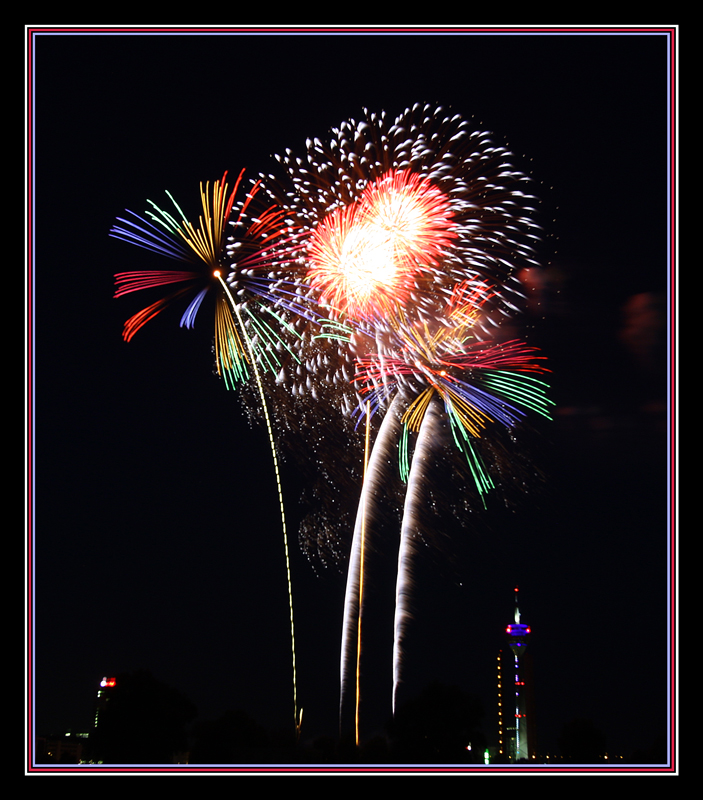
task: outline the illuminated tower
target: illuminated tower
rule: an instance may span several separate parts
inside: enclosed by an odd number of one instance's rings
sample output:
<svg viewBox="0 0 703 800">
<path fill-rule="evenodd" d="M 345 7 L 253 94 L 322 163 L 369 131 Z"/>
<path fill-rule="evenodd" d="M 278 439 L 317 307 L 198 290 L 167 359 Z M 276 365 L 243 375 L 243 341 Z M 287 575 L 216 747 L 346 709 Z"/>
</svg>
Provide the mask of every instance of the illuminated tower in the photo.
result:
<svg viewBox="0 0 703 800">
<path fill-rule="evenodd" d="M 110 689 L 116 685 L 116 680 L 113 676 L 112 678 L 104 677 L 100 683 L 100 689 L 98 690 L 94 721 L 94 728 L 98 729 L 99 718 L 100 714 L 105 708 L 110 696 Z"/>
<path fill-rule="evenodd" d="M 499 745 L 500 752 L 512 762 L 536 758 L 536 743 L 534 719 L 533 689 L 531 675 L 531 661 L 527 651 L 528 638 L 531 631 L 529 626 L 521 623 L 518 602 L 518 588 L 515 588 L 515 604 L 514 623 L 507 626 L 506 633 L 510 652 L 502 651 L 498 657 Z"/>
</svg>

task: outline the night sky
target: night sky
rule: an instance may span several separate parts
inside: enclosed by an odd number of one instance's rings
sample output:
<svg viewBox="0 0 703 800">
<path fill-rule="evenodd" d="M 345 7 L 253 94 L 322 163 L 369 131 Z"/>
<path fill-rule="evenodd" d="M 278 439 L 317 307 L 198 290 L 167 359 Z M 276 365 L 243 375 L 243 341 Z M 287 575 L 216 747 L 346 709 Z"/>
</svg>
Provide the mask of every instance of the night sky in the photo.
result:
<svg viewBox="0 0 703 800">
<path fill-rule="evenodd" d="M 189 696 L 205 720 L 239 707 L 271 730 L 292 725 L 288 606 L 278 508 L 266 430 L 250 426 L 236 397 L 213 372 L 212 329 L 205 317 L 193 332 L 178 328 L 181 306 L 148 323 L 128 345 L 120 337 L 124 320 L 148 301 L 112 299 L 115 272 L 175 266 L 108 236 L 116 217 L 165 198 L 164 189 L 195 212 L 198 184 L 244 168 L 253 174 L 274 169 L 273 155 L 288 147 L 303 156 L 305 142 L 369 108 L 395 115 L 416 102 L 440 103 L 511 146 L 517 167 L 530 174 L 540 200 L 542 290 L 519 324 L 550 360 L 554 422 L 539 426 L 528 456 L 545 479 L 506 507 L 491 504 L 462 527 L 437 516 L 417 575 L 413 639 L 408 648 L 406 698 L 436 679 L 477 695 L 485 705 L 485 736 L 495 738 L 495 658 L 512 615 L 513 587 L 519 584 L 523 619 L 531 625 L 540 751 L 555 753 L 562 725 L 585 716 L 604 732 L 610 752 L 624 755 L 659 744 L 667 736 L 667 132 L 667 38 L 663 35 L 277 35 L 41 35 L 34 39 L 35 262 L 34 267 L 35 712 L 37 733 L 90 730 L 97 684 L 103 676 L 145 669 Z M 303 739 L 337 734 L 340 635 L 346 570 L 308 560 L 297 545 L 297 528 L 307 509 L 298 502 L 316 465 L 304 443 L 284 452 L 283 487 L 289 520 L 297 644 L 299 704 L 304 707 Z M 362 737 L 382 730 L 390 715 L 392 620 L 398 530 L 387 524 L 374 540 L 368 580 L 369 624 L 365 653 Z"/>
</svg>

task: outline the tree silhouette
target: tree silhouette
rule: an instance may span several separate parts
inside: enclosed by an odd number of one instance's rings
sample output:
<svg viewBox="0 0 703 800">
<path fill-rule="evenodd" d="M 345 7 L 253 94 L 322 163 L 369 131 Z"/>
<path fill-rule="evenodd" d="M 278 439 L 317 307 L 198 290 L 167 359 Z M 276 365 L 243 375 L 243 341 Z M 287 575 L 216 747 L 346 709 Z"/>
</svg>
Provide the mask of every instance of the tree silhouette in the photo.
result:
<svg viewBox="0 0 703 800">
<path fill-rule="evenodd" d="M 433 682 L 417 697 L 401 706 L 387 727 L 391 738 L 391 751 L 394 761 L 410 763 L 478 763 L 485 746 L 485 738 L 478 730 L 484 711 L 475 697 L 462 692 L 457 686 L 448 686 L 439 682 Z"/>
<path fill-rule="evenodd" d="M 270 759 L 270 740 L 266 731 L 242 710 L 230 710 L 214 721 L 206 721 L 197 725 L 194 732 L 195 740 L 190 756 L 190 763 L 209 764 L 267 763 Z"/>
</svg>

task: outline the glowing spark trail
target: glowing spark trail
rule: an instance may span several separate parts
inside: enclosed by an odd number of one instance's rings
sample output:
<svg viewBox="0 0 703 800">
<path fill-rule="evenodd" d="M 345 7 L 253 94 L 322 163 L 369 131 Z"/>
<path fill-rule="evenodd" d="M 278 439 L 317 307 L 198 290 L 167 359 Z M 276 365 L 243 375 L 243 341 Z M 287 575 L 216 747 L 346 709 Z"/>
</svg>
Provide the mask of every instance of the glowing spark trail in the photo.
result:
<svg viewBox="0 0 703 800">
<path fill-rule="evenodd" d="M 273 461 L 278 494 L 284 545 L 290 616 L 293 682 L 294 718 L 297 735 L 299 735 L 302 722 L 302 708 L 299 716 L 297 705 L 297 687 L 295 635 L 293 609 L 292 588 L 288 542 L 286 520 L 277 454 L 265 395 L 251 341 L 248 336 L 239 310 L 221 276 L 216 274 L 235 312 L 248 347 L 260 397 L 261 405 L 264 413 Z"/>
<path fill-rule="evenodd" d="M 359 717 L 360 695 L 360 673 L 362 616 L 363 602 L 364 562 L 366 519 L 366 496 L 364 493 L 363 500 L 361 542 L 360 562 L 358 615 L 357 636 L 356 690 L 355 733 L 357 747 L 359 743 Z M 370 422 L 370 408 L 367 402 L 366 407 L 366 424 L 363 479 L 365 482 L 368 463 Z"/>
<path fill-rule="evenodd" d="M 359 512 L 356 519 L 350 555 L 344 606 L 344 616 L 340 665 L 340 727 L 341 727 L 347 690 L 351 683 L 351 677 L 354 667 L 354 648 L 359 646 L 355 632 L 357 621 L 361 616 L 360 597 L 361 593 L 360 582 L 362 574 L 362 544 L 364 540 L 364 532 L 366 511 L 371 505 L 371 498 L 384 495 L 383 472 L 388 460 L 391 442 L 397 437 L 399 422 L 397 411 L 400 401 L 396 397 L 384 417 L 369 458 L 362 487 L 362 495 L 359 501 Z"/>
<path fill-rule="evenodd" d="M 418 510 L 422 503 L 423 497 L 422 492 L 432 460 L 432 445 L 437 437 L 438 416 L 435 407 L 435 403 L 431 403 L 423 418 L 410 470 L 402 522 L 399 547 L 394 626 L 392 708 L 395 715 L 398 689 L 401 680 L 402 648 L 411 616 L 412 578 L 412 566 L 416 552 L 420 525 L 418 517 Z"/>
</svg>

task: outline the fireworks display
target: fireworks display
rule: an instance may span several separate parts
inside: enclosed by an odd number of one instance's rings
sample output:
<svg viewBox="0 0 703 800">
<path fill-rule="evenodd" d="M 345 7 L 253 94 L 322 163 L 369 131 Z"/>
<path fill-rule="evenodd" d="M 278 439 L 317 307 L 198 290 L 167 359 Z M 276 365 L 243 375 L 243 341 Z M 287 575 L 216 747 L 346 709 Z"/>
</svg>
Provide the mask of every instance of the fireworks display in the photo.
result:
<svg viewBox="0 0 703 800">
<path fill-rule="evenodd" d="M 533 247 L 538 234 L 528 179 L 512 165 L 510 152 L 494 143 L 489 133 L 473 131 L 467 120 L 432 106 L 416 105 L 390 122 L 384 113 L 365 112 L 358 122 L 352 118 L 331 131 L 329 140 L 308 139 L 306 158 L 297 157 L 289 150 L 277 158 L 286 171 L 286 179 L 262 176 L 268 192 L 295 220 L 295 254 L 305 253 L 309 265 L 308 280 L 322 291 L 322 301 L 362 323 L 365 330 L 385 330 L 401 309 L 408 320 L 435 318 L 458 284 L 469 278 L 481 278 L 501 288 L 492 298 L 498 311 L 509 315 L 514 308 L 513 299 L 521 294 L 515 271 L 535 262 Z M 368 269 L 374 268 L 374 282 L 368 280 Z M 497 321 L 486 316 L 488 328 Z M 383 270 L 376 270 L 380 258 L 384 264 Z"/>
<path fill-rule="evenodd" d="M 352 543 L 342 638 L 340 709 L 352 679 L 354 635 L 362 609 L 359 593 L 363 580 L 363 538 L 372 495 L 381 495 L 377 449 L 387 458 L 388 439 L 400 412 L 399 468 L 408 483 L 401 530 L 394 651 L 394 705 L 398 687 L 403 640 L 409 611 L 409 583 L 421 485 L 427 480 L 437 430 L 435 399 L 441 400 L 457 450 L 463 454 L 481 499 L 495 486 L 490 470 L 477 446 L 496 424 L 511 431 L 531 411 L 548 417 L 551 404 L 546 397 L 546 384 L 536 376 L 546 371 L 534 348 L 500 336 L 500 324 L 519 308 L 521 289 L 515 273 L 536 263 L 532 247 L 538 235 L 527 178 L 513 167 L 509 151 L 494 144 L 487 132 L 474 132 L 466 121 L 435 107 L 415 105 L 390 123 L 384 114 L 365 111 L 361 121 L 349 120 L 332 130 L 329 140 L 309 139 L 304 160 L 288 150 L 279 158 L 287 177 L 261 176 L 268 193 L 292 221 L 291 233 L 278 259 L 304 269 L 303 284 L 328 318 L 351 331 L 331 348 L 325 339 L 301 335 L 295 347 L 299 357 L 294 375 L 282 369 L 278 383 L 291 386 L 300 409 L 332 388 L 341 413 L 360 419 L 385 410 L 395 396 L 394 410 L 382 425 L 365 475 Z M 409 455 L 409 434 L 418 435 L 414 458 Z"/>
<path fill-rule="evenodd" d="M 308 140 L 306 161 L 288 152 L 278 159 L 285 169 L 285 177 L 263 176 L 253 182 L 243 202 L 234 204 L 242 174 L 228 196 L 225 178 L 201 189 L 202 214 L 196 228 L 172 199 L 179 219 L 152 204 L 149 221 L 137 216 L 112 230 L 111 235 L 173 258 L 204 264 L 207 272 L 131 272 L 117 274 L 118 295 L 175 283 L 187 284 L 127 320 L 125 340 L 175 298 L 204 282 L 183 315 L 180 325 L 191 328 L 206 293 L 215 288 L 215 352 L 218 371 L 229 386 L 253 372 L 257 391 L 242 386 L 241 399 L 250 416 L 263 415 L 269 434 L 281 507 L 289 585 L 291 580 L 275 439 L 310 436 L 312 417 L 319 454 L 329 449 L 328 428 L 359 441 L 350 431 L 364 418 L 368 453 L 371 417 L 384 417 L 369 457 L 354 457 L 345 477 L 316 462 L 333 492 L 363 473 L 359 506 L 353 531 L 342 634 L 340 720 L 352 672 L 356 674 L 357 740 L 365 532 L 383 501 L 381 471 L 395 440 L 400 477 L 407 483 L 401 527 L 396 598 L 393 704 L 395 708 L 411 601 L 411 579 L 423 490 L 431 476 L 442 405 L 457 451 L 462 453 L 482 503 L 495 484 L 478 444 L 497 426 L 512 430 L 531 411 L 548 417 L 550 405 L 541 376 L 546 370 L 534 348 L 500 336 L 500 324 L 518 308 L 521 291 L 516 272 L 535 263 L 532 247 L 538 234 L 527 179 L 512 166 L 510 153 L 460 118 L 433 107 L 417 105 L 389 123 L 384 114 L 365 112 L 361 121 L 349 120 L 333 130 L 328 141 Z M 319 526 L 307 526 L 319 538 Z"/>
<path fill-rule="evenodd" d="M 456 325 L 445 313 L 460 287 L 469 292 L 491 285 L 471 330 L 473 338 L 494 341 L 502 321 L 511 319 L 519 305 L 522 291 L 517 272 L 535 263 L 533 248 L 538 232 L 529 180 L 513 166 L 511 154 L 486 132 L 474 131 L 467 121 L 438 107 L 417 105 L 390 121 L 384 113 L 365 111 L 359 121 L 351 119 L 332 129 L 327 139 L 309 138 L 303 157 L 289 149 L 277 158 L 284 174 L 259 175 L 262 187 L 276 207 L 285 211 L 286 236 L 276 249 L 269 290 L 281 314 L 294 302 L 306 307 L 285 318 L 295 333 L 286 340 L 290 354 L 282 360 L 275 385 L 268 384 L 280 430 L 288 435 L 309 432 L 310 418 L 326 421 L 313 439 L 350 435 L 343 429 L 330 433 L 330 419 L 345 420 L 365 407 L 354 376 L 369 359 L 393 359 L 420 330 Z M 254 400 L 248 410 L 255 415 L 258 404 Z"/>
</svg>

